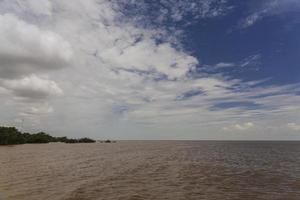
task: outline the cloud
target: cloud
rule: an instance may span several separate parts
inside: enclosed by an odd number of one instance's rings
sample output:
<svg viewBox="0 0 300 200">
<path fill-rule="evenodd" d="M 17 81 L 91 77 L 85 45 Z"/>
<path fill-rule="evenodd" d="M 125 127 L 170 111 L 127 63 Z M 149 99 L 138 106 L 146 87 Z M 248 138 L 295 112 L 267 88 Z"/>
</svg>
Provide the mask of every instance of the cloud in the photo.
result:
<svg viewBox="0 0 300 200">
<path fill-rule="evenodd" d="M 211 65 L 205 64 L 204 64 L 199 68 L 197 69 L 208 73 L 214 72 L 213 73 L 219 72 L 229 71 L 236 71 L 255 70 L 259 70 L 259 68 L 261 65 L 261 58 L 262 58 L 261 54 L 252 54 L 254 55 L 250 55 L 238 61 L 232 62 L 221 62 L 214 64 L 209 64 Z"/>
<path fill-rule="evenodd" d="M 262 106 L 261 105 L 254 102 L 248 101 L 230 101 L 226 102 L 218 102 L 217 104 L 213 105 L 211 109 L 213 110 L 224 109 L 241 108 L 245 109 L 246 110 L 256 110 L 261 109 Z"/>
<path fill-rule="evenodd" d="M 46 103 L 44 104 L 39 104 L 22 110 L 24 111 L 19 114 L 19 115 L 25 117 L 29 117 L 33 119 L 34 118 L 42 116 L 48 115 L 48 114 L 53 112 L 53 108 Z"/>
<path fill-rule="evenodd" d="M 251 122 L 245 122 L 247 123 L 239 124 L 235 124 L 227 127 L 223 127 L 223 130 L 226 131 L 245 131 L 253 128 L 256 126 Z"/>
<path fill-rule="evenodd" d="M 99 53 L 99 57 L 105 62 L 118 68 L 137 70 L 141 70 L 146 71 L 150 73 L 152 72 L 159 73 L 165 75 L 170 79 L 181 78 L 186 75 L 188 71 L 195 67 L 198 63 L 196 58 L 188 55 L 184 52 L 178 51 L 171 47 L 169 43 L 157 44 L 152 40 L 148 39 L 145 39 L 141 41 L 125 48 L 120 47 L 117 45 L 112 48 L 105 51 Z"/>
<path fill-rule="evenodd" d="M 13 1 L 5 1 L 5 6 L 0 2 L 0 18 L 5 26 L 0 27 L 2 37 L 0 49 L 0 62 L 0 104 L 0 121 L 13 123 L 16 118 L 24 119 L 24 129 L 42 129 L 64 135 L 68 135 L 84 132 L 96 138 L 107 137 L 127 138 L 131 135 L 140 138 L 160 138 L 160 134 L 168 134 L 169 139 L 181 135 L 183 131 L 195 138 L 206 136 L 212 138 L 226 124 L 233 124 L 229 129 L 246 130 L 254 128 L 258 121 L 267 121 L 276 118 L 279 122 L 281 115 L 291 119 L 298 117 L 300 96 L 295 95 L 298 85 L 279 86 L 275 85 L 261 86 L 262 80 L 246 81 L 226 76 L 220 72 L 212 74 L 197 71 L 199 63 L 198 58 L 180 45 L 181 41 L 176 28 L 171 32 L 165 23 L 171 20 L 170 25 L 176 21 L 183 23 L 191 8 L 193 20 L 222 16 L 227 12 L 224 6 L 227 1 L 196 1 L 192 3 L 184 1 L 164 1 L 168 8 L 153 9 L 154 14 L 149 15 L 144 10 L 150 11 L 148 1 L 102 1 L 88 0 L 82 1 L 52 0 L 50 7 L 33 9 L 25 0 L 20 7 Z M 232 67 L 245 68 L 256 65 L 260 58 L 254 55 L 237 62 L 219 62 L 216 67 L 228 70 Z M 123 9 L 132 2 L 139 7 L 138 13 Z M 152 19 L 158 19 L 155 26 Z M 238 120 L 246 123 L 236 124 Z M 211 109 L 215 105 L 219 109 Z M 202 135 L 197 135 L 200 131 Z"/>
<path fill-rule="evenodd" d="M 30 76 L 22 78 L 23 79 L 7 80 L 3 80 L 0 85 L 5 88 L 13 92 L 13 94 L 19 97 L 22 97 L 32 99 L 44 99 L 52 95 L 56 96 L 57 95 L 61 95 L 64 93 L 63 92 L 54 81 L 49 80 L 40 78 L 35 75 L 30 75 Z"/>
<path fill-rule="evenodd" d="M 300 131 L 300 124 L 292 123 L 288 123 L 287 126 L 288 129 L 295 131 Z"/>
<path fill-rule="evenodd" d="M 51 17 L 52 13 L 52 8 L 53 10 L 52 4 L 50 0 L 21 0 L 23 1 L 15 0 L 2 0 L 0 3 L 0 12 L 5 13 L 14 13 L 20 15 L 25 18 L 37 17 L 41 18 L 46 17 Z"/>
<path fill-rule="evenodd" d="M 258 21 L 263 18 L 263 13 L 266 11 L 262 11 L 260 12 L 254 13 L 251 15 L 250 15 L 247 17 L 242 21 L 240 26 L 242 27 L 240 28 L 247 28 L 253 25 Z"/>
<path fill-rule="evenodd" d="M 261 55 L 259 54 L 253 54 L 255 55 L 251 55 L 245 58 L 240 62 L 240 66 L 243 67 L 256 67 L 260 65 L 260 63 Z"/>
<path fill-rule="evenodd" d="M 248 56 L 241 60 L 242 61 L 228 63 L 224 62 L 219 63 L 215 65 L 215 67 L 220 68 L 237 67 L 241 67 L 256 68 L 260 66 L 261 62 L 260 63 L 261 57 L 261 55 L 259 54 L 254 54 L 249 56 Z"/>
<path fill-rule="evenodd" d="M 195 96 L 201 95 L 205 95 L 205 93 L 202 93 L 204 92 L 200 90 L 202 89 L 193 89 L 188 91 L 187 91 L 176 97 L 176 100 L 186 100 Z"/>
<path fill-rule="evenodd" d="M 0 40 L 1 45 L 0 48 L 0 78 L 16 78 L 34 73 L 58 69 L 65 67 L 71 59 L 72 55 L 72 50 L 70 44 L 57 34 L 51 31 L 45 31 L 36 26 L 23 21 L 12 14 L 0 15 L 0 25 L 1 23 L 0 32 L 1 37 Z"/>
<path fill-rule="evenodd" d="M 222 68 L 233 67 L 237 65 L 235 63 L 231 63 L 222 62 L 218 63 L 214 66 L 217 68 Z"/>
<path fill-rule="evenodd" d="M 262 20 L 267 17 L 272 16 L 277 16 L 286 13 L 294 12 L 298 12 L 300 8 L 300 2 L 297 0 L 268 0 L 266 1 L 261 1 L 258 7 L 257 5 L 253 11 L 252 9 L 252 13 L 240 21 L 239 26 L 241 28 L 247 28 L 252 26 L 261 20 Z"/>
<path fill-rule="evenodd" d="M 164 30 L 159 34 L 165 39 L 167 38 L 173 40 L 182 35 L 186 27 L 199 21 L 203 19 L 210 19 L 219 17 L 223 16 L 227 14 L 231 11 L 233 7 L 229 6 L 228 0 L 200 0 L 202 1 L 194 0 L 187 1 L 183 0 L 162 0 L 156 1 L 134 0 L 130 1 L 122 0 L 113 0 L 115 6 L 123 14 L 117 17 L 123 21 L 129 21 L 134 24 L 146 28 L 154 28 Z"/>
<path fill-rule="evenodd" d="M 226 14 L 231 7 L 227 5 L 228 1 L 226 0 L 219 1 L 217 0 L 205 0 L 199 1 L 193 0 L 188 2 L 183 0 L 175 0 L 163 1 L 165 0 L 154 2 L 148 2 L 143 0 L 123 1 L 112 1 L 116 2 L 120 10 L 124 12 L 128 15 L 131 16 L 130 13 L 134 12 L 133 8 L 139 7 L 139 10 L 134 10 L 139 14 L 131 17 L 141 17 L 139 18 L 142 19 L 147 16 L 152 18 L 156 18 L 158 23 L 162 23 L 164 21 L 174 20 L 176 22 L 185 20 L 184 18 L 189 15 L 190 20 L 202 18 L 211 18 Z"/>
<path fill-rule="evenodd" d="M 30 9 L 31 12 L 36 14 L 37 15 L 47 15 L 51 16 L 52 14 L 52 5 L 50 1 L 48 0 L 28 0 L 26 1 L 22 1 L 21 4 L 24 8 L 26 8 Z"/>
<path fill-rule="evenodd" d="M 20 110 L 24 107 L 29 106 L 19 102 L 27 102 L 27 104 L 47 104 L 48 98 L 62 95 L 63 91 L 54 80 L 49 79 L 48 73 L 62 69 L 69 65 L 72 59 L 73 51 L 69 42 L 68 42 L 60 35 L 52 31 L 38 27 L 37 25 L 25 21 L 14 14 L 10 13 L 0 14 L 0 37 L 0 87 L 4 92 L 2 96 L 3 100 L 12 104 L 16 101 L 17 107 L 21 106 Z M 39 2 L 35 1 L 24 1 L 19 4 L 14 4 L 16 2 L 1 2 L 1 4 L 8 5 L 10 4 L 13 8 L 17 5 L 26 12 L 33 11 L 36 13 L 46 12 L 50 12 L 50 10 L 44 10 L 45 8 L 40 7 Z M 44 6 L 51 6 L 46 1 Z M 31 105 L 33 108 L 39 105 Z"/>
</svg>

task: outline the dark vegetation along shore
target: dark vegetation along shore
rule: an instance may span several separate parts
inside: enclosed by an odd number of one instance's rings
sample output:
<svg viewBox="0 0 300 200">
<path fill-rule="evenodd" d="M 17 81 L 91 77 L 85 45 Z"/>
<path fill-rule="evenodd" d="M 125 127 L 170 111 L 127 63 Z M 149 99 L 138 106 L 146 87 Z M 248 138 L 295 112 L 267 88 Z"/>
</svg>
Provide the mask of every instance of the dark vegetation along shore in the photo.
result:
<svg viewBox="0 0 300 200">
<path fill-rule="evenodd" d="M 16 144 L 35 143 L 48 143 L 53 142 L 74 143 L 92 143 L 97 142 L 94 140 L 89 138 L 71 139 L 70 139 L 66 137 L 54 137 L 47 134 L 43 132 L 35 133 L 36 134 L 24 133 L 20 132 L 17 128 L 13 127 L 0 127 L 0 145 L 12 145 Z"/>
</svg>

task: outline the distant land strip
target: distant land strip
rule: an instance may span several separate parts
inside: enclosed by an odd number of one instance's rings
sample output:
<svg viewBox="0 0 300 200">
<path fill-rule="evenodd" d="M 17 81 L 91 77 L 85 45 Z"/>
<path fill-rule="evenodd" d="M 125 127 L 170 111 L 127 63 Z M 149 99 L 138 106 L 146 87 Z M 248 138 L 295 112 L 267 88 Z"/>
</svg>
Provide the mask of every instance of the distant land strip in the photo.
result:
<svg viewBox="0 0 300 200">
<path fill-rule="evenodd" d="M 42 143 L 58 142 L 69 143 L 92 143 L 97 142 L 94 140 L 86 137 L 77 139 L 70 139 L 66 137 L 54 137 L 46 133 L 42 132 L 34 133 L 35 134 L 28 133 L 24 133 L 20 132 L 17 128 L 13 127 L 0 127 L 0 145 L 9 145 L 24 144 L 28 143 L 32 144 L 37 143 L 37 144 Z"/>
</svg>

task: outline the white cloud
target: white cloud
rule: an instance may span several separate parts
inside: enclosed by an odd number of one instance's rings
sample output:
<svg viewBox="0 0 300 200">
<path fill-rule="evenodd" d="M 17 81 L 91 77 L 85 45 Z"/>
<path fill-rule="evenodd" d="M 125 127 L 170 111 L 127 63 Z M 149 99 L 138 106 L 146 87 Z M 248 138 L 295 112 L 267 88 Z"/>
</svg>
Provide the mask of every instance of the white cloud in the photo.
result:
<svg viewBox="0 0 300 200">
<path fill-rule="evenodd" d="M 70 44 L 63 38 L 55 32 L 41 28 L 31 23 L 22 20 L 13 13 L 0 14 L 0 44 L 0 88 L 4 91 L 3 95 L 3 100 L 12 104 L 15 99 L 17 106 L 26 107 L 26 105 L 17 103 L 21 101 L 27 102 L 27 104 L 33 104 L 33 102 L 43 103 L 43 104 L 47 103 L 48 99 L 53 96 L 59 96 L 64 93 L 55 81 L 48 78 L 40 78 L 43 77 L 49 77 L 44 75 L 62 68 L 70 64 L 73 52 Z M 33 1 L 25 1 L 20 4 L 20 5 L 23 10 L 24 6 L 29 6 L 28 9 L 38 11 L 37 9 L 44 9 L 37 7 L 39 2 Z"/>
<path fill-rule="evenodd" d="M 241 61 L 239 65 L 242 67 L 252 66 L 253 68 L 253 66 L 256 67 L 260 65 L 260 63 L 261 55 L 259 54 L 253 54 L 255 55 L 251 55 L 245 58 Z"/>
<path fill-rule="evenodd" d="M 200 1 L 194 0 L 189 1 L 181 0 L 174 0 L 151 2 L 146 1 L 142 0 L 134 0 L 130 1 L 122 0 L 112 0 L 117 4 L 118 4 L 122 11 L 127 13 L 134 12 L 138 14 L 134 16 L 135 20 L 144 25 L 150 22 L 146 18 L 151 18 L 152 23 L 164 24 L 165 22 L 169 21 L 185 23 L 190 23 L 194 20 L 201 18 L 211 18 L 221 16 L 227 14 L 228 11 L 232 9 L 228 4 L 227 0 L 218 1 L 220 0 L 204 0 Z M 185 22 L 186 15 L 189 17 L 189 22 Z M 135 8 L 139 8 L 138 10 L 136 9 L 131 10 L 127 7 Z M 157 9 L 152 9 L 154 7 Z"/>
<path fill-rule="evenodd" d="M 121 68 L 137 70 L 144 70 L 150 73 L 153 72 L 161 73 L 165 75 L 170 79 L 179 78 L 185 76 L 188 71 L 197 65 L 198 62 L 197 59 L 182 52 L 176 50 L 166 43 L 157 45 L 153 40 L 147 39 L 142 41 L 127 47 L 128 48 L 121 48 L 118 46 L 99 53 L 99 56 L 106 62 L 117 68 Z"/>
<path fill-rule="evenodd" d="M 288 123 L 287 126 L 287 128 L 292 130 L 295 131 L 300 131 L 300 124 L 292 123 Z"/>
<path fill-rule="evenodd" d="M 251 26 L 255 24 L 258 21 L 263 18 L 262 13 L 265 13 L 263 12 L 257 12 L 259 13 L 255 13 L 251 15 L 250 15 L 244 19 L 245 20 L 241 23 L 241 27 L 243 28 L 246 28 Z"/>
<path fill-rule="evenodd" d="M 173 44 L 178 42 L 160 36 L 167 33 L 162 27 L 155 28 L 139 24 L 121 12 L 118 2 L 87 0 L 83 1 L 51 0 L 51 8 L 36 8 L 36 11 L 27 4 L 22 4 L 23 8 L 13 5 L 14 9 L 10 9 L 11 14 L 4 14 L 0 6 L 1 19 L 5 26 L 0 26 L 1 40 L 4 45 L 0 46 L 0 60 L 0 103 L 5 106 L 0 107 L 0 121 L 10 121 L 20 116 L 25 118 L 24 127 L 30 129 L 38 127 L 50 131 L 54 129 L 59 134 L 73 134 L 83 129 L 94 137 L 102 136 L 124 138 L 129 135 L 134 135 L 138 138 L 151 138 L 151 134 L 169 132 L 180 135 L 179 131 L 184 131 L 195 138 L 204 136 L 216 138 L 214 134 L 225 124 L 235 124 L 231 128 L 242 131 L 252 129 L 263 116 L 267 119 L 272 119 L 286 114 L 290 117 L 297 117 L 299 109 L 299 96 L 294 95 L 295 85 L 283 87 L 276 86 L 262 87 L 257 86 L 260 81 L 247 82 L 230 79 L 222 74 L 214 76 L 200 73 L 198 77 L 185 76 L 187 72 L 192 71 L 198 62 L 197 58 L 179 46 Z M 249 102 L 255 105 L 260 105 L 260 109 L 235 106 L 224 109 L 212 109 L 220 102 Z M 213 4 L 198 3 L 199 17 L 212 17 L 222 13 L 210 13 Z M 239 63 L 219 63 L 217 67 L 225 67 L 247 65 L 254 60 L 249 59 Z M 47 13 L 47 17 L 33 18 L 28 16 L 28 12 Z M 174 20 L 179 20 L 183 14 L 176 6 L 177 10 L 172 11 Z M 178 101 L 178 97 L 186 95 L 190 91 L 198 91 L 190 97 L 187 95 L 184 100 Z M 236 124 L 236 121 L 245 121 L 248 123 Z M 6 1 L 6 4 L 13 4 L 14 1 Z M 32 126 L 31 119 L 36 122 Z M 171 133 L 168 138 L 174 138 Z M 282 91 L 286 92 L 283 96 Z"/>
<path fill-rule="evenodd" d="M 23 110 L 24 111 L 19 114 L 20 116 L 34 118 L 46 115 L 48 115 L 48 114 L 53 112 L 53 108 L 47 104 L 40 104 L 27 108 L 23 109 Z"/>
<path fill-rule="evenodd" d="M 54 81 L 49 80 L 40 78 L 35 75 L 30 75 L 32 76 L 25 77 L 21 79 L 9 80 L 3 80 L 1 83 L 2 87 L 3 87 L 11 91 L 17 96 L 26 98 L 37 99 L 44 99 L 50 96 L 51 95 L 61 95 L 64 93 L 63 92 Z"/>
<path fill-rule="evenodd" d="M 280 15 L 284 13 L 296 11 L 298 12 L 300 8 L 300 2 L 297 0 L 268 0 L 264 1 L 261 1 L 258 5 L 260 6 L 254 6 L 255 10 L 252 10 L 252 13 L 240 21 L 239 27 L 242 28 L 247 28 L 252 26 L 258 22 L 266 17 Z"/>
<path fill-rule="evenodd" d="M 38 18 L 51 17 L 52 13 L 52 4 L 50 0 L 4 0 L 0 1 L 0 12 L 5 13 L 14 13 L 20 15 L 25 18 L 29 18 L 33 17 Z"/>
<path fill-rule="evenodd" d="M 51 16 L 52 14 L 52 5 L 50 1 L 48 0 L 27 0 L 20 3 L 28 4 L 28 6 L 24 5 L 26 6 L 23 7 L 28 8 L 34 13 L 38 15 L 47 15 Z"/>
<path fill-rule="evenodd" d="M 241 68 L 247 68 L 247 70 L 251 70 L 255 69 L 256 70 L 260 67 L 261 63 L 261 55 L 259 54 L 254 54 L 246 57 L 239 61 L 233 62 L 220 62 L 213 65 L 203 65 L 201 69 L 205 71 L 218 71 L 227 68 L 227 69 L 229 68 L 232 70 L 246 70 Z M 233 69 L 234 68 L 236 69 Z"/>
<path fill-rule="evenodd" d="M 234 63 L 233 63 L 219 62 L 221 63 L 217 63 L 215 66 L 215 67 L 220 68 L 233 67 L 238 65 Z"/>
<path fill-rule="evenodd" d="M 256 126 L 251 122 L 245 122 L 247 123 L 237 124 L 239 123 L 230 126 L 224 127 L 223 128 L 224 131 L 245 131 L 253 128 Z"/>
<path fill-rule="evenodd" d="M 57 34 L 51 31 L 45 31 L 36 26 L 23 21 L 11 14 L 0 15 L 0 45 L 0 78 L 14 78 L 39 72 L 61 68 L 67 65 L 72 56 L 72 50 L 70 44 Z"/>
</svg>

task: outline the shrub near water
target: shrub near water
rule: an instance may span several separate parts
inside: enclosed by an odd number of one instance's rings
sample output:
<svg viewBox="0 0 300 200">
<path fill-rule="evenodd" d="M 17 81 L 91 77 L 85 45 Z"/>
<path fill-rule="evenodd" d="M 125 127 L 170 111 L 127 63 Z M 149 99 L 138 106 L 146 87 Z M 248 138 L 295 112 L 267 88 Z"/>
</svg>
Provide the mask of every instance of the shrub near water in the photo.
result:
<svg viewBox="0 0 300 200">
<path fill-rule="evenodd" d="M 75 143 L 93 143 L 96 141 L 89 138 L 71 139 L 70 139 L 66 137 L 54 137 L 47 134 L 43 132 L 41 132 L 34 134 L 26 133 L 22 133 L 17 129 L 14 127 L 0 127 L 0 145 L 24 144 L 27 143 L 45 143 L 54 142 Z"/>
</svg>

